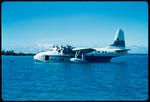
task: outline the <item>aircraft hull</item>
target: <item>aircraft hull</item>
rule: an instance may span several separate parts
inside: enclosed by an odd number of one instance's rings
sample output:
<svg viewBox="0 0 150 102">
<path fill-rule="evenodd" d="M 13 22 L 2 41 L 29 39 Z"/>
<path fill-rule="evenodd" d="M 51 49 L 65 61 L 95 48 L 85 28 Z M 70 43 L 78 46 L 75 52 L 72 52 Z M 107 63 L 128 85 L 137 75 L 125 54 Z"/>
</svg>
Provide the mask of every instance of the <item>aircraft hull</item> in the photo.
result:
<svg viewBox="0 0 150 102">
<path fill-rule="evenodd" d="M 34 59 L 36 60 L 46 62 L 71 62 L 70 59 L 75 57 L 73 56 L 52 56 L 50 55 L 46 57 L 44 55 L 43 59 Z M 85 56 L 84 60 L 85 60 L 89 62 L 110 62 L 113 57 L 111 56 Z M 77 57 L 81 59 L 81 56 L 79 56 Z"/>
</svg>

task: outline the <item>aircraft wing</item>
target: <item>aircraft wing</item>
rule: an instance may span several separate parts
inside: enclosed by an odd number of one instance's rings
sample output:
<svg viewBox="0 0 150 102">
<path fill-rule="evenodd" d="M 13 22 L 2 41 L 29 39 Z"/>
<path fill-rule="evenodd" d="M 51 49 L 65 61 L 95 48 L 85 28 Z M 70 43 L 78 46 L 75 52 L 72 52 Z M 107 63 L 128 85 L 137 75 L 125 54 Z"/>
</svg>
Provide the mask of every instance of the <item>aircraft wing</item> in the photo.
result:
<svg viewBox="0 0 150 102">
<path fill-rule="evenodd" d="M 82 53 L 88 53 L 96 50 L 92 48 L 75 48 L 71 50 L 73 51 L 77 52 L 75 51 L 80 51 Z"/>
<path fill-rule="evenodd" d="M 119 49 L 114 51 L 119 52 L 125 52 L 131 49 Z"/>
</svg>

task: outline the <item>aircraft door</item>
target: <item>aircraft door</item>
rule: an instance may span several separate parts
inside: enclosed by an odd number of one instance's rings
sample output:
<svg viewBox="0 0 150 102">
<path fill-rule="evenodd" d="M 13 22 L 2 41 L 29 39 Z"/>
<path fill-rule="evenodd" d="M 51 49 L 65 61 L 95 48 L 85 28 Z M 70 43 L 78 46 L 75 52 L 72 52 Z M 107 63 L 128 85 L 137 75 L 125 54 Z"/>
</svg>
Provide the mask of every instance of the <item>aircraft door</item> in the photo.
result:
<svg viewBox="0 0 150 102">
<path fill-rule="evenodd" d="M 46 62 L 47 61 L 49 60 L 49 56 L 47 54 L 45 57 Z"/>
</svg>

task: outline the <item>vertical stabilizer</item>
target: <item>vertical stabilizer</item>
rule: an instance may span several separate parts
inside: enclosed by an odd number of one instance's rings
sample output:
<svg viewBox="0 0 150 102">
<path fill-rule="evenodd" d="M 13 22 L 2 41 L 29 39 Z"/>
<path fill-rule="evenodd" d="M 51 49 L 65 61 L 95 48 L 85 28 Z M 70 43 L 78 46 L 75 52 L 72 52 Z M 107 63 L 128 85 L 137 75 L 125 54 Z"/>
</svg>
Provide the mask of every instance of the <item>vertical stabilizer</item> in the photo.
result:
<svg viewBox="0 0 150 102">
<path fill-rule="evenodd" d="M 112 45 L 110 46 L 121 47 L 125 47 L 125 43 L 124 34 L 123 30 L 119 29 L 118 29 L 116 33 L 114 41 Z"/>
</svg>

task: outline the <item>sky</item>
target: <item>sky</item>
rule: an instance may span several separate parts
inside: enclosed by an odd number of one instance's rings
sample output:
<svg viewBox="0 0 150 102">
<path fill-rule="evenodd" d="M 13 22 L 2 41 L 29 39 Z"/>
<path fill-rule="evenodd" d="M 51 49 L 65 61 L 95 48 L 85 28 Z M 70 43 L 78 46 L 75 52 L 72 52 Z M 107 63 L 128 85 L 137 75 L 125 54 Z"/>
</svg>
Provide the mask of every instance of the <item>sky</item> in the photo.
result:
<svg viewBox="0 0 150 102">
<path fill-rule="evenodd" d="M 1 35 L 2 41 L 2 50 L 9 50 L 11 49 L 16 51 L 29 52 L 35 52 L 49 47 L 54 44 L 60 44 L 64 45 L 67 44 L 78 47 L 104 47 L 113 43 L 113 40 L 115 36 L 117 29 L 123 29 L 125 36 L 126 47 L 133 49 L 131 52 L 140 53 L 148 53 L 148 6 L 147 2 L 127 2 L 123 1 L 119 2 L 77 2 L 66 2 L 68 1 L 62 2 L 40 2 L 42 1 L 34 2 L 22 2 L 24 1 L 19 2 L 15 1 L 15 2 L 6 1 L 2 3 L 2 14 L 1 19 L 2 31 Z"/>
</svg>

